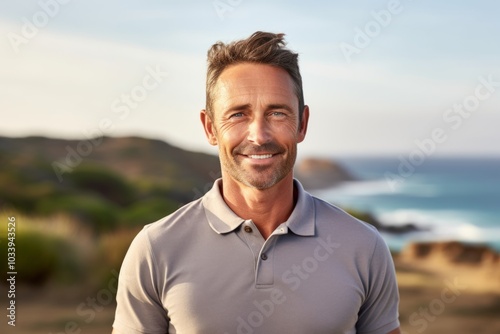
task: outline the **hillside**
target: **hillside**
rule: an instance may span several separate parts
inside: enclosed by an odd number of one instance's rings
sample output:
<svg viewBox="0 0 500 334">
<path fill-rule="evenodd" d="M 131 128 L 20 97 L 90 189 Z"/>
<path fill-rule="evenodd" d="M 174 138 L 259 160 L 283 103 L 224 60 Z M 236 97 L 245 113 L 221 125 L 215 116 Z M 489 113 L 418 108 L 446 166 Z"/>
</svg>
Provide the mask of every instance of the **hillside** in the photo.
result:
<svg viewBox="0 0 500 334">
<path fill-rule="evenodd" d="M 134 137 L 115 138 L 105 137 L 88 141 L 54 139 L 42 137 L 10 138 L 0 137 L 0 156 L 10 167 L 23 168 L 35 163 L 42 167 L 51 166 L 54 178 L 58 176 L 52 163 L 58 162 L 72 169 L 73 165 L 77 162 L 76 170 L 80 165 L 98 164 L 104 166 L 125 177 L 133 180 L 146 179 L 154 181 L 178 183 L 197 186 L 213 179 L 208 175 L 220 173 L 218 158 L 207 154 L 187 151 L 171 145 L 163 141 Z M 79 156 L 81 160 L 78 164 Z"/>
<path fill-rule="evenodd" d="M 220 176 L 220 165 L 217 157 L 206 154 L 186 151 L 161 141 L 135 137 L 115 138 L 106 137 L 87 141 L 52 139 L 43 137 L 12 138 L 0 137 L 0 205 L 33 215 L 49 215 L 61 212 L 68 213 L 91 225 L 95 230 L 106 230 L 120 223 L 131 224 L 143 224 L 166 215 L 185 203 L 199 197 L 210 188 L 214 180 Z"/>
</svg>

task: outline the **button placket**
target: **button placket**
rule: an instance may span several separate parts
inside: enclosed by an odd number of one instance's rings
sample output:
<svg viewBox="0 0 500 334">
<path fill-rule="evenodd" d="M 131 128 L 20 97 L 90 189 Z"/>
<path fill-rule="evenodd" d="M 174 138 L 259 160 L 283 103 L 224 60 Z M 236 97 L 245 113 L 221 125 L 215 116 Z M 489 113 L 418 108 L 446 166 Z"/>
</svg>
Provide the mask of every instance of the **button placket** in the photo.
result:
<svg viewBox="0 0 500 334">
<path fill-rule="evenodd" d="M 251 220 L 248 220 L 243 223 L 238 233 L 240 236 L 247 244 L 253 254 L 255 266 L 255 282 L 256 288 L 266 288 L 272 286 L 274 283 L 274 251 L 276 243 L 279 237 L 288 233 L 288 228 L 285 223 L 281 224 L 271 235 L 267 240 L 264 239 L 254 224 Z"/>
<path fill-rule="evenodd" d="M 248 220 L 243 223 L 242 229 L 240 233 L 246 242 L 252 253 L 254 258 L 254 262 L 255 266 L 257 266 L 259 255 L 264 243 L 264 240 L 251 220 Z"/>
<path fill-rule="evenodd" d="M 259 258 L 257 264 L 256 272 L 256 276 L 255 280 L 257 288 L 265 288 L 274 285 L 274 254 L 276 243 L 279 237 L 279 235 L 272 234 L 265 242 L 261 250 Z"/>
</svg>

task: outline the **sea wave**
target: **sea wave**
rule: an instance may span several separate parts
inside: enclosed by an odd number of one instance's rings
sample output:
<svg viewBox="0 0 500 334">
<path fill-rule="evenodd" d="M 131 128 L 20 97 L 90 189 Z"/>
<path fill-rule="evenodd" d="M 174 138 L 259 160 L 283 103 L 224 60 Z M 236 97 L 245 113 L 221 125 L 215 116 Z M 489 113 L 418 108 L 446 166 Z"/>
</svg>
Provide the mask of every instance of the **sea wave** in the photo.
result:
<svg viewBox="0 0 500 334">
<path fill-rule="evenodd" d="M 410 223 L 422 228 L 424 230 L 407 235 L 400 238 L 399 243 L 403 240 L 406 242 L 413 241 L 438 241 L 453 240 L 466 242 L 481 243 L 496 245 L 500 239 L 500 226 L 478 226 L 474 221 L 473 217 L 467 215 L 465 212 L 445 210 L 435 210 L 431 211 L 411 209 L 400 209 L 379 214 L 376 216 L 383 224 L 399 226 Z M 397 238 L 391 237 L 388 243 L 395 242 Z"/>
<path fill-rule="evenodd" d="M 384 179 L 372 179 L 374 180 L 352 181 L 344 182 L 333 188 L 314 192 L 314 193 L 325 197 L 354 196 L 366 196 L 389 195 L 409 195 L 417 197 L 435 197 L 439 195 L 439 192 L 437 187 L 433 185 L 421 183 L 408 183 L 394 184 L 392 185 Z"/>
<path fill-rule="evenodd" d="M 399 178 L 391 185 L 385 178 L 386 172 L 394 169 L 394 159 L 368 158 L 364 159 L 344 159 L 343 163 L 357 176 L 364 179 L 360 181 L 346 182 L 335 188 L 326 189 L 317 195 L 341 207 L 372 213 L 381 223 L 389 225 L 402 225 L 411 223 L 424 229 L 418 232 L 394 234 L 385 236 L 390 242 L 402 245 L 410 241 L 457 240 L 467 242 L 483 242 L 496 245 L 500 252 L 500 159 L 467 159 L 456 158 L 430 159 L 408 178 Z"/>
</svg>

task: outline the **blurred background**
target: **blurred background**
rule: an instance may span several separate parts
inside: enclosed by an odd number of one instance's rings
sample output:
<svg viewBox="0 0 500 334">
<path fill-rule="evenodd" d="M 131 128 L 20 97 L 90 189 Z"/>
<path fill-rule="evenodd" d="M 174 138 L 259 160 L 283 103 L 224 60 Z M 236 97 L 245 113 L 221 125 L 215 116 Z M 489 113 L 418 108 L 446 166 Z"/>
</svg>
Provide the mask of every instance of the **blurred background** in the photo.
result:
<svg viewBox="0 0 500 334">
<path fill-rule="evenodd" d="M 500 45 L 496 41 L 500 32 L 498 1 L 314 1 L 210 0 L 200 1 L 114 1 L 22 0 L 0 3 L 0 247 L 2 258 L 2 309 L 8 306 L 8 222 L 16 221 L 16 328 L 2 318 L 1 333 L 110 333 L 113 318 L 116 277 L 128 245 L 141 227 L 202 196 L 221 174 L 216 150 L 206 142 L 198 116 L 205 103 L 206 52 L 213 43 L 244 38 L 258 30 L 285 33 L 289 48 L 299 53 L 306 103 L 310 106 L 311 116 L 306 140 L 300 144 L 296 175 L 310 192 L 331 202 L 379 228 L 395 257 L 401 296 L 400 320 L 405 333 L 500 333 L 500 155 Z"/>
</svg>

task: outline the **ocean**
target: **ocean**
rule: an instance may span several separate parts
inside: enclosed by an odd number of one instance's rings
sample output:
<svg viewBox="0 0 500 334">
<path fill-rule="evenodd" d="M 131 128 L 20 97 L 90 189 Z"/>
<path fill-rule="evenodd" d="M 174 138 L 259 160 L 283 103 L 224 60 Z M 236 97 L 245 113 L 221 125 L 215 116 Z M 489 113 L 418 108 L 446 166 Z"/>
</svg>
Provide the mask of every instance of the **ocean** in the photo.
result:
<svg viewBox="0 0 500 334">
<path fill-rule="evenodd" d="M 389 225 L 400 225 L 412 223 L 425 230 L 403 234 L 382 234 L 391 249 L 400 251 L 407 243 L 415 241 L 432 241 L 455 240 L 470 243 L 486 244 L 500 252 L 500 158 L 429 158 L 418 166 L 399 158 L 374 158 L 370 157 L 342 158 L 335 157 L 335 160 L 349 170 L 360 181 L 346 182 L 334 188 L 312 191 L 313 194 L 341 207 L 371 212 L 381 223 Z"/>
</svg>

